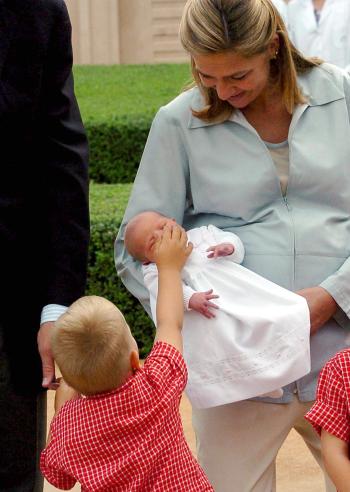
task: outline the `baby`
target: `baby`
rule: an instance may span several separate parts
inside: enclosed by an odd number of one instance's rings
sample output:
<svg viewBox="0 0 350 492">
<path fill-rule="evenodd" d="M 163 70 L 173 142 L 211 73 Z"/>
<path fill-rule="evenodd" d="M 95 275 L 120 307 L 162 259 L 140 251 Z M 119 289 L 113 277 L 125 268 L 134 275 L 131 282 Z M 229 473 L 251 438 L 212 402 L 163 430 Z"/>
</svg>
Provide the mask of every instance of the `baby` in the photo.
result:
<svg viewBox="0 0 350 492">
<path fill-rule="evenodd" d="M 184 339 L 184 356 L 188 367 L 189 377 L 186 392 L 193 405 L 198 408 L 207 408 L 259 396 L 281 397 L 283 392 L 276 389 L 298 379 L 310 371 L 310 349 L 309 344 L 310 328 L 309 311 L 305 299 L 271 282 L 238 264 L 243 261 L 244 249 L 242 242 L 236 235 L 209 225 L 186 231 L 194 247 L 191 255 L 182 272 L 184 307 L 185 311 L 183 335 Z M 157 269 L 153 263 L 152 248 L 155 241 L 162 235 L 164 227 L 176 221 L 158 213 L 148 211 L 135 216 L 128 224 L 125 231 L 125 245 L 130 255 L 143 263 L 144 282 L 149 291 L 152 315 L 155 321 L 155 305 L 157 297 Z"/>
<path fill-rule="evenodd" d="M 121 312 L 112 303 L 101 297 L 89 296 L 78 299 L 56 322 L 52 337 L 52 351 L 64 379 L 57 391 L 56 404 L 56 414 L 51 424 L 49 441 L 41 456 L 41 471 L 50 483 L 61 489 L 71 489 L 77 481 L 82 485 L 82 491 L 156 492 L 173 491 L 183 492 L 196 491 L 214 491 L 190 451 L 184 437 L 179 410 L 181 396 L 187 380 L 187 371 L 182 355 L 182 339 L 181 332 L 183 321 L 182 294 L 180 272 L 191 250 L 184 230 L 178 226 L 164 229 L 162 238 L 153 244 L 151 253 L 159 271 L 159 294 L 157 304 L 157 331 L 155 344 L 144 365 L 140 367 L 137 345 Z"/>
</svg>

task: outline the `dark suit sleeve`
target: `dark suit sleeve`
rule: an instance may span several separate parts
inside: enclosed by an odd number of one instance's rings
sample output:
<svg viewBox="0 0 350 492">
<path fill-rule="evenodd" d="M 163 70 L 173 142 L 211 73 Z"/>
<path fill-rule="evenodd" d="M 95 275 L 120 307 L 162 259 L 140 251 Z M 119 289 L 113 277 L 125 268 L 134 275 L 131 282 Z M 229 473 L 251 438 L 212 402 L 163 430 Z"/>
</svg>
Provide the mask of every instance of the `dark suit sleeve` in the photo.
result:
<svg viewBox="0 0 350 492">
<path fill-rule="evenodd" d="M 68 305 L 84 293 L 86 279 L 89 231 L 88 202 L 88 148 L 87 141 L 74 93 L 72 70 L 71 26 L 66 7 L 63 1 L 53 3 L 55 8 L 43 76 L 42 91 L 39 107 L 40 128 L 39 141 L 41 158 L 42 180 L 42 203 L 45 210 L 42 232 L 47 256 L 46 261 L 47 266 L 44 304 L 55 303 Z"/>
</svg>

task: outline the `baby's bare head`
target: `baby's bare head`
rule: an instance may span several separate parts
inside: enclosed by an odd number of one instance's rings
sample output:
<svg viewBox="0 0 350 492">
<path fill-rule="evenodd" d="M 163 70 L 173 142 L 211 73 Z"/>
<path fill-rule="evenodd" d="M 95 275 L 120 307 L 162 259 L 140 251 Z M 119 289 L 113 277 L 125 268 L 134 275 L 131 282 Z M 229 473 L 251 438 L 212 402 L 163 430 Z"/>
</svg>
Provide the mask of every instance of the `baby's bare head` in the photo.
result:
<svg viewBox="0 0 350 492">
<path fill-rule="evenodd" d="M 152 261 L 151 254 L 151 249 L 156 239 L 162 232 L 165 225 L 175 223 L 174 219 L 165 216 L 157 212 L 151 211 L 146 211 L 137 215 L 130 220 L 125 229 L 124 240 L 125 247 L 131 256 L 141 262 L 148 261 Z"/>
</svg>

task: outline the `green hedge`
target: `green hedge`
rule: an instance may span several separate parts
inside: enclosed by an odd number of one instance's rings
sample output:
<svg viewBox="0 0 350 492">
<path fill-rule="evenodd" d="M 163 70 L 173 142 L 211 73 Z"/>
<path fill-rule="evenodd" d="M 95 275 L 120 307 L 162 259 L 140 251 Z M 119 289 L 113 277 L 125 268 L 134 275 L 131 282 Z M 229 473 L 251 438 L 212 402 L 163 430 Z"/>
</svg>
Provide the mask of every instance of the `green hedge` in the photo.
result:
<svg viewBox="0 0 350 492">
<path fill-rule="evenodd" d="M 75 66 L 74 71 L 76 92 L 83 119 L 88 135 L 90 147 L 90 177 L 92 181 L 90 194 L 91 204 L 91 236 L 87 293 L 104 296 L 116 304 L 123 312 L 139 345 L 141 356 L 145 357 L 152 346 L 154 335 L 154 326 L 138 301 L 129 294 L 116 275 L 113 253 L 114 241 L 123 216 L 131 188 L 130 184 L 96 184 L 100 183 L 129 183 L 133 181 L 152 120 L 158 108 L 173 99 L 191 79 L 188 64 L 157 64 L 159 65 L 107 66 Z"/>
<path fill-rule="evenodd" d="M 86 123 L 85 126 L 89 140 L 90 150 L 90 174 L 91 178 L 100 183 L 128 183 L 133 181 L 140 161 L 151 123 L 152 118 L 134 117 L 130 117 L 123 120 L 116 118 L 107 122 Z"/>
<path fill-rule="evenodd" d="M 131 188 L 131 184 L 100 184 L 90 183 L 91 237 L 88 276 L 87 294 L 93 294 L 105 297 L 117 305 L 124 314 L 128 323 L 139 346 L 141 357 L 145 357 L 152 347 L 154 335 L 154 325 L 138 301 L 125 288 L 117 276 L 114 264 L 114 258 L 113 253 L 114 241 L 122 219 Z"/>
<path fill-rule="evenodd" d="M 79 66 L 74 67 L 75 84 L 77 97 L 88 136 L 90 145 L 90 176 L 94 181 L 102 183 L 128 183 L 133 181 L 143 150 L 152 120 L 159 107 L 167 103 L 177 95 L 190 80 L 189 64 L 158 64 L 151 65 Z"/>
</svg>

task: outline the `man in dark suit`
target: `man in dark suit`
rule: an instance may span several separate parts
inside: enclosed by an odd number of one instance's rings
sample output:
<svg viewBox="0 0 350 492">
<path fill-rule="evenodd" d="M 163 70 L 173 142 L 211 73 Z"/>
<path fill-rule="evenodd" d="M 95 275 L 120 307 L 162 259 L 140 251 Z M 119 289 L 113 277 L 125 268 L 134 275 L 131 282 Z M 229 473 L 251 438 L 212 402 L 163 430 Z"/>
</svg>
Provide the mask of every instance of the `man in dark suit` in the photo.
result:
<svg viewBox="0 0 350 492">
<path fill-rule="evenodd" d="M 37 471 L 38 453 L 45 440 L 46 406 L 43 388 L 53 387 L 55 373 L 50 347 L 50 330 L 54 321 L 65 308 L 84 293 L 89 232 L 88 213 L 87 141 L 74 95 L 72 72 L 71 27 L 64 0 L 0 0 L 0 491 L 25 492 L 42 490 L 42 482 Z"/>
</svg>

